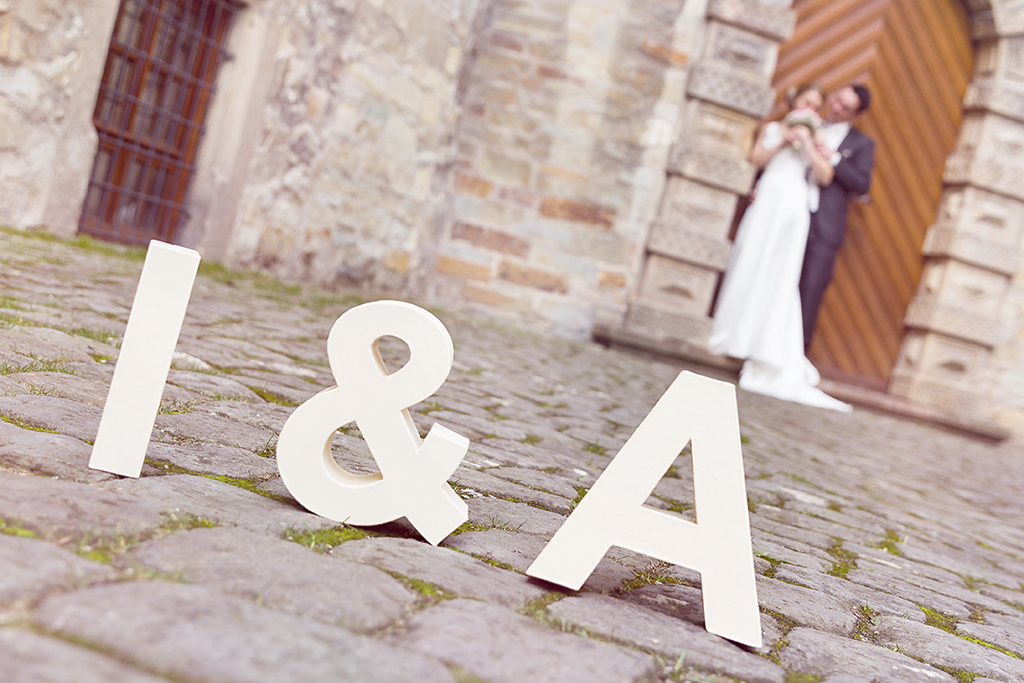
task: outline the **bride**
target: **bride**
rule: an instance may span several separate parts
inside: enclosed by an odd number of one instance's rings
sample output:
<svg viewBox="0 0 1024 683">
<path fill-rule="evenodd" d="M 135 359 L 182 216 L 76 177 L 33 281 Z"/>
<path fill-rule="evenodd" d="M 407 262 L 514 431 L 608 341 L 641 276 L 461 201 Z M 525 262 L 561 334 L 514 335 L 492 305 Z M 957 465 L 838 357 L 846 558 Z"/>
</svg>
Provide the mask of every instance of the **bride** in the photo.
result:
<svg viewBox="0 0 1024 683">
<path fill-rule="evenodd" d="M 740 375 L 739 386 L 746 390 L 804 404 L 848 412 L 853 408 L 816 389 L 821 377 L 804 354 L 801 306 L 798 289 L 811 213 L 817 206 L 819 187 L 830 184 L 834 171 L 820 131 L 821 122 L 816 113 L 824 105 L 824 91 L 815 84 L 802 85 L 790 99 L 791 111 L 781 122 L 769 122 L 758 136 L 750 159 L 763 173 L 757 185 L 756 197 L 741 220 L 719 298 L 708 349 L 717 354 L 745 359 Z"/>
</svg>

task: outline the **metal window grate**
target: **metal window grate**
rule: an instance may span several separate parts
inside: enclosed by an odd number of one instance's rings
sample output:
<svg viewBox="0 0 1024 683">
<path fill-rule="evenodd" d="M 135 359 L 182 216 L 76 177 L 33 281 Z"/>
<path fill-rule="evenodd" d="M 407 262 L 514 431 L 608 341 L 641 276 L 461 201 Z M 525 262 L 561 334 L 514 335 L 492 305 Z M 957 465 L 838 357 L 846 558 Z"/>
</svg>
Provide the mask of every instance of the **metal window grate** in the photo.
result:
<svg viewBox="0 0 1024 683">
<path fill-rule="evenodd" d="M 78 230 L 101 238 L 132 244 L 146 244 L 151 239 L 172 242 L 182 221 L 188 217 L 186 200 L 219 68 L 226 57 L 225 44 L 231 22 L 239 6 L 230 0 L 121 0 L 94 114 L 99 144 Z"/>
</svg>

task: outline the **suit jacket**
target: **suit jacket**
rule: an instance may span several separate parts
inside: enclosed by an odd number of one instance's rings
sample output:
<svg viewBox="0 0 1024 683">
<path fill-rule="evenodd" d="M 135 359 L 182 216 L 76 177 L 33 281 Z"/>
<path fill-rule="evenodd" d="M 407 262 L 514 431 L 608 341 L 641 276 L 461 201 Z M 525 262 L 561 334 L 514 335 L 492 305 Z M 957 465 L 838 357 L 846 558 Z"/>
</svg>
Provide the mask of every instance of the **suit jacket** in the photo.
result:
<svg viewBox="0 0 1024 683">
<path fill-rule="evenodd" d="M 873 139 L 855 128 L 851 128 L 838 150 L 842 158 L 835 167 L 835 174 L 831 184 L 820 189 L 819 209 L 812 215 L 809 239 L 830 245 L 837 249 L 842 245 L 845 235 L 849 202 L 852 198 L 868 193 L 874 162 L 875 143 Z"/>
</svg>

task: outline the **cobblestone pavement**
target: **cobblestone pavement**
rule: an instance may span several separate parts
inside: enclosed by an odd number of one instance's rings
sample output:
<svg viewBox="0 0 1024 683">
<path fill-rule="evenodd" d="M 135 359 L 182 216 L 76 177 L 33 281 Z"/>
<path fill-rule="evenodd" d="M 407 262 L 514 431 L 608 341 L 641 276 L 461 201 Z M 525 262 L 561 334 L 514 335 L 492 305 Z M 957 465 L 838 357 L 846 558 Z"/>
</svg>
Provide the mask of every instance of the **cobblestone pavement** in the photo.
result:
<svg viewBox="0 0 1024 683">
<path fill-rule="evenodd" d="M 371 529 L 340 528 L 296 506 L 277 476 L 274 443 L 293 406 L 334 383 L 326 362 L 325 336 L 338 315 L 357 301 L 204 266 L 195 288 L 141 479 L 123 479 L 86 468 L 141 265 L 141 251 L 0 232 L 0 652 L 4 681 L 305 681 L 614 682 L 654 680 L 796 682 L 1024 680 L 1024 457 L 1009 444 L 998 447 L 864 410 L 843 416 L 739 392 L 741 427 L 765 647 L 753 652 L 704 631 L 698 574 L 615 548 L 576 594 L 525 577 L 525 569 L 681 369 L 594 345 L 549 338 L 478 317 L 440 312 L 456 343 L 456 366 L 436 396 L 412 409 L 421 430 L 437 421 L 472 439 L 471 451 L 452 479 L 469 506 L 469 522 L 437 548 L 426 544 L 402 521 Z M 693 516 L 688 456 L 680 456 L 648 503 Z M 335 437 L 335 457 L 353 472 L 373 470 L 365 443 L 350 425 Z M 385 360 L 398 367 L 403 349 L 390 345 Z"/>
</svg>

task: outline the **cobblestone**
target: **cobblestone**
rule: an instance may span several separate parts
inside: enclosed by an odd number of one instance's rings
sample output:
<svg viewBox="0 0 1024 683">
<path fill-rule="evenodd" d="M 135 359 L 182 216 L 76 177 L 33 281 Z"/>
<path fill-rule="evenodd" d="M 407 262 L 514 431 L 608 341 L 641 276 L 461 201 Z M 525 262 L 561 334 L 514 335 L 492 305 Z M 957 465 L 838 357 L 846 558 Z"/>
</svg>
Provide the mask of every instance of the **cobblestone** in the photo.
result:
<svg viewBox="0 0 1024 683">
<path fill-rule="evenodd" d="M 105 648 L 130 661 L 138 662 L 154 671 L 182 678 L 244 682 L 344 681 L 354 683 L 370 680 L 403 683 L 411 680 L 449 683 L 455 680 L 447 669 L 432 659 L 414 652 L 400 651 L 388 644 L 318 620 L 304 619 L 258 605 L 256 601 L 232 597 L 211 588 L 163 582 L 142 583 L 134 582 L 93 587 L 46 599 L 36 611 L 39 623 L 56 634 Z"/>
<path fill-rule="evenodd" d="M 890 643 L 901 652 L 917 659 L 928 661 L 936 665 L 957 671 L 969 672 L 1004 680 L 1024 680 L 1024 661 L 944 631 L 937 634 L 934 627 L 895 617 L 882 617 L 878 626 L 879 636 L 883 642 Z"/>
<path fill-rule="evenodd" d="M 331 555 L 341 559 L 379 567 L 406 577 L 431 584 L 450 594 L 472 597 L 508 607 L 517 608 L 542 597 L 546 591 L 540 586 L 531 583 L 524 576 L 489 565 L 468 555 L 443 548 L 436 548 L 415 540 L 399 538 L 374 538 L 347 542 L 331 551 Z"/>
<path fill-rule="evenodd" d="M 842 675 L 861 681 L 879 680 L 896 683 L 920 683 L 924 681 L 939 683 L 952 683 L 955 679 L 950 675 L 932 666 L 919 662 L 904 654 L 858 641 L 799 627 L 788 633 L 779 657 L 783 666 L 814 676 L 827 676 L 827 680 L 833 680 L 833 676 Z"/>
<path fill-rule="evenodd" d="M 192 514 L 219 524 L 237 526 L 259 532 L 280 535 L 289 528 L 314 529 L 331 525 L 329 521 L 305 511 L 296 505 L 270 498 L 215 479 L 185 474 L 162 476 L 144 477 L 137 480 L 127 479 L 109 483 L 111 489 L 131 494 L 132 498 L 148 501 L 167 513 Z"/>
<path fill-rule="evenodd" d="M 409 646 L 456 665 L 486 681 L 494 683 L 518 683 L 522 681 L 535 681 L 539 683 L 610 683 L 626 680 L 642 680 L 655 672 L 654 662 L 645 656 L 618 646 L 577 637 L 540 624 L 509 610 L 475 601 L 455 600 L 425 611 L 413 617 L 406 633 L 395 639 L 395 643 Z"/>
<path fill-rule="evenodd" d="M 384 627 L 404 616 L 418 595 L 379 569 L 358 564 L 331 560 L 294 543 L 241 529 L 225 528 L 201 528 L 179 533 L 135 547 L 126 554 L 127 563 L 148 567 L 187 582 L 216 588 L 226 593 L 255 600 L 265 606 L 312 620 L 336 624 L 358 632 L 373 631 Z"/>
<path fill-rule="evenodd" d="M 679 666 L 695 667 L 701 670 L 722 674 L 753 683 L 782 683 L 784 676 L 783 669 L 769 661 L 708 633 L 702 628 L 678 619 L 603 595 L 584 595 L 562 599 L 548 609 L 554 617 L 568 624 L 609 638 L 613 638 L 660 653 Z"/>
<path fill-rule="evenodd" d="M 0 422 L 0 460 L 5 466 L 44 475 L 51 475 L 67 480 L 83 482 L 95 482 L 113 478 L 110 474 L 89 469 L 84 465 L 88 462 L 91 452 L 91 447 L 81 440 L 60 434 L 47 433 L 23 428 L 7 422 Z"/>
<path fill-rule="evenodd" d="M 107 565 L 86 559 L 71 551 L 43 541 L 30 538 L 0 535 L 0 566 L 4 567 L 0 579 L 0 605 L 9 607 L 20 604 L 25 605 L 51 592 L 107 581 L 116 578 L 117 572 Z"/>
<path fill-rule="evenodd" d="M 409 409 L 421 431 L 438 421 L 472 439 L 468 454 L 450 480 L 469 506 L 469 521 L 438 548 L 425 544 L 405 520 L 358 531 L 301 509 L 278 477 L 276 439 L 294 406 L 335 383 L 326 361 L 325 339 L 335 319 L 360 298 L 278 283 L 264 276 L 205 268 L 198 278 L 140 479 L 134 481 L 87 468 L 141 266 L 140 251 L 0 231 L 0 654 L 6 681 L 293 681 L 298 680 L 510 682 L 812 681 L 816 683 L 1024 681 L 1024 459 L 1016 443 L 995 445 L 862 409 L 843 416 L 738 392 L 764 646 L 755 652 L 705 632 L 699 573 L 613 547 L 578 593 L 527 578 L 523 573 L 684 365 L 552 338 L 466 312 L 438 312 L 456 341 L 456 367 L 436 395 Z M 647 503 L 693 519 L 692 465 L 684 451 Z M 336 461 L 355 473 L 377 471 L 357 425 L 343 425 L 331 444 Z M 381 343 L 386 364 L 394 370 L 409 356 L 401 345 Z"/>
<path fill-rule="evenodd" d="M 41 536 L 49 540 L 127 537 L 143 535 L 165 523 L 164 506 L 144 498 L 73 482 L 36 476 L 22 476 L 16 473 L 0 472 L 0 489 L 4 494 L 0 499 L 0 519 L 5 520 L 5 525 L 28 534 Z"/>
<path fill-rule="evenodd" d="M 33 683 L 74 680 L 79 683 L 164 683 L 167 679 L 147 674 L 119 661 L 86 648 L 70 644 L 57 638 L 43 636 L 17 628 L 1 627 L 0 632 L 0 658 L 4 663 L 6 680 L 10 683 Z"/>
<path fill-rule="evenodd" d="M 857 623 L 857 616 L 835 598 L 804 587 L 761 577 L 757 583 L 759 602 L 763 609 L 783 615 L 797 624 L 842 636 L 852 636 Z"/>
</svg>

